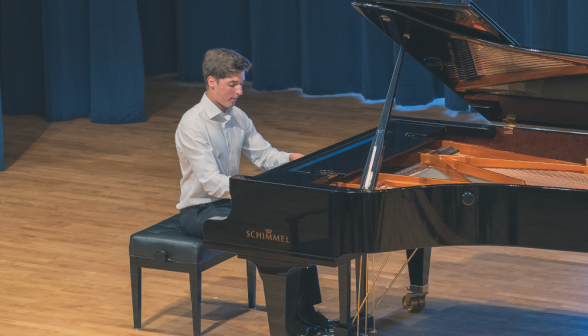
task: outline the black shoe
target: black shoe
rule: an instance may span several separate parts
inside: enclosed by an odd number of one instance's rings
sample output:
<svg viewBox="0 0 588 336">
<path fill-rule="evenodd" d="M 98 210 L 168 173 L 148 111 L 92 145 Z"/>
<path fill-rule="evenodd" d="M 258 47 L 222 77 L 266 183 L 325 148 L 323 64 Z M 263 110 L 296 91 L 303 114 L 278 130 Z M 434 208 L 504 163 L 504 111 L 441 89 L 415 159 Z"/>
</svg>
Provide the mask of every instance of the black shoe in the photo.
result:
<svg viewBox="0 0 588 336">
<path fill-rule="evenodd" d="M 301 318 L 297 313 L 296 318 L 294 331 L 296 336 L 319 336 L 323 335 L 326 330 L 318 325 L 312 324 Z"/>
<path fill-rule="evenodd" d="M 300 318 L 309 324 L 313 325 L 317 325 L 327 330 L 332 330 L 339 321 L 333 321 L 326 318 L 324 314 L 319 311 L 315 310 L 314 306 L 308 306 L 304 308 L 300 307 L 299 312 Z"/>
</svg>

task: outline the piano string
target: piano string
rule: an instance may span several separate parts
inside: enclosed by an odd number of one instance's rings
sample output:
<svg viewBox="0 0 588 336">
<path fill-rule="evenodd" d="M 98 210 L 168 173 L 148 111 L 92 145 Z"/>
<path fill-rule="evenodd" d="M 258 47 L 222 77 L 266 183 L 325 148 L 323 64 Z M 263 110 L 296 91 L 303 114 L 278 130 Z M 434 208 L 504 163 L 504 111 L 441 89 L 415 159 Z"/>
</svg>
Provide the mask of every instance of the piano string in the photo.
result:
<svg viewBox="0 0 588 336">
<path fill-rule="evenodd" d="M 492 183 L 512 185 L 527 185 L 588 190 L 588 166 L 582 164 L 533 156 L 498 150 L 446 140 L 434 140 L 413 151 L 389 158 L 382 163 L 382 167 L 377 179 L 376 190 L 392 189 L 424 185 L 469 184 L 476 183 Z M 336 186 L 359 189 L 361 176 L 346 182 L 340 180 L 331 184 Z M 324 182 L 317 179 L 316 183 Z"/>
<path fill-rule="evenodd" d="M 367 304 L 371 293 L 373 296 L 373 306 L 371 312 L 365 316 L 365 333 L 367 336 L 368 324 L 369 319 L 371 316 L 374 322 L 373 329 L 375 332 L 375 319 L 374 315 L 377 308 L 404 270 L 413 257 L 419 249 L 416 248 L 400 269 L 394 278 L 386 288 L 384 293 L 376 303 L 374 287 L 379 277 L 391 254 L 391 252 L 388 253 L 379 270 L 375 278 L 373 276 L 375 254 L 372 254 L 372 278 L 371 285 L 368 291 L 367 270 L 365 275 L 366 279 L 366 294 L 362 301 L 360 298 L 360 290 L 357 291 L 357 311 L 352 321 L 352 324 L 357 321 L 357 335 L 359 336 L 360 330 L 360 324 L 358 319 L 365 304 L 365 312 L 368 309 Z M 359 259 L 359 277 L 358 282 L 360 285 L 363 275 L 363 269 L 362 265 L 363 261 L 363 254 Z M 365 255 L 366 259 L 365 263 L 368 264 L 368 255 Z"/>
</svg>

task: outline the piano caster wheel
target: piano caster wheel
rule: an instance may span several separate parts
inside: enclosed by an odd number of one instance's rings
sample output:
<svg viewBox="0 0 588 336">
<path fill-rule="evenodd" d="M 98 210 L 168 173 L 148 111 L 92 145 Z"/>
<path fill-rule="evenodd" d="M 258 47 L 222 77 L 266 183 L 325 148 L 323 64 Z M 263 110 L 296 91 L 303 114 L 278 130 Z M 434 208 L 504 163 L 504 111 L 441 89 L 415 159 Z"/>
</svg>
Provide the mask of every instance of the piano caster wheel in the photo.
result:
<svg viewBox="0 0 588 336">
<path fill-rule="evenodd" d="M 406 311 L 410 313 L 418 313 L 424 308 L 426 303 L 425 301 L 425 297 L 424 295 L 420 296 L 416 296 L 409 294 L 407 294 L 403 297 L 402 302 L 403 306 L 405 310 Z"/>
</svg>

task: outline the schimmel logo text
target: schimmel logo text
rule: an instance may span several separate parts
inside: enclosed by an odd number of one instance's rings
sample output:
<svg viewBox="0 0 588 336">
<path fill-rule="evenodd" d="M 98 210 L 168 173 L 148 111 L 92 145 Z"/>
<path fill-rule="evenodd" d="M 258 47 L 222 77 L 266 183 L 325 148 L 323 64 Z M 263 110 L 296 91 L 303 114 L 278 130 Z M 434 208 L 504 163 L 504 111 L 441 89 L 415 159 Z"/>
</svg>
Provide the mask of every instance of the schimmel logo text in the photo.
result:
<svg viewBox="0 0 588 336">
<path fill-rule="evenodd" d="M 280 235 L 272 234 L 272 230 L 270 229 L 266 229 L 265 232 L 247 230 L 246 233 L 246 237 L 249 238 L 264 240 L 280 242 L 285 243 L 290 243 L 289 238 L 289 236 L 285 235 Z"/>
</svg>

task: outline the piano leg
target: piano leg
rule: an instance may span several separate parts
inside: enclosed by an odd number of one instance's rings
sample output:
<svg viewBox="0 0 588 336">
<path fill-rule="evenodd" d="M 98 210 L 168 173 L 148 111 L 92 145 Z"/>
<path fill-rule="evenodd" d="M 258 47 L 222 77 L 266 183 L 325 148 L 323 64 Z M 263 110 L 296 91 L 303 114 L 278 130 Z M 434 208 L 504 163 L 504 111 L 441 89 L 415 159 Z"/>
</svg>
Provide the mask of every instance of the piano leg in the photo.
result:
<svg viewBox="0 0 588 336">
<path fill-rule="evenodd" d="M 431 254 L 431 248 L 419 248 L 408 264 L 409 271 L 410 285 L 408 288 L 408 293 L 404 296 L 402 301 L 405 311 L 412 313 L 419 313 L 425 306 L 425 298 L 428 293 L 428 284 L 430 264 Z M 413 250 L 406 250 L 407 258 L 415 251 Z"/>
<path fill-rule="evenodd" d="M 257 267 L 261 278 L 263 282 L 268 319 L 271 336 L 287 336 L 293 334 L 297 304 L 301 266 L 297 264 L 288 265 L 282 261 L 280 265 L 276 265 L 273 261 L 255 258 L 251 260 Z"/>
<path fill-rule="evenodd" d="M 338 267 L 339 293 L 339 308 L 340 320 L 338 325 L 334 329 L 334 336 L 348 336 L 352 318 L 350 314 L 351 303 L 350 299 L 351 287 L 351 262 L 348 261 Z"/>
</svg>

